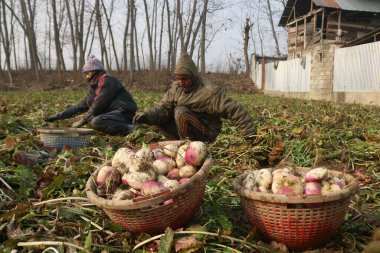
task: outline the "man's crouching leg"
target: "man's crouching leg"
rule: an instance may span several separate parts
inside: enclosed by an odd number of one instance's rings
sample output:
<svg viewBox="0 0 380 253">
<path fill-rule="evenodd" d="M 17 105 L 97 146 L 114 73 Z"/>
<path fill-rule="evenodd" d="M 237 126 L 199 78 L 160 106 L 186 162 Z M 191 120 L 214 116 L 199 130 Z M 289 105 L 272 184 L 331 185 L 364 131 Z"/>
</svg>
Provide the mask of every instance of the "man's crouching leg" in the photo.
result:
<svg viewBox="0 0 380 253">
<path fill-rule="evenodd" d="M 132 133 L 135 129 L 134 125 L 128 124 L 121 118 L 119 118 L 114 115 L 110 115 L 104 114 L 105 115 L 100 115 L 95 117 L 91 120 L 91 124 L 92 128 L 98 131 L 111 135 L 119 135 L 124 136 Z"/>
<path fill-rule="evenodd" d="M 178 106 L 175 110 L 175 118 L 177 129 L 181 139 L 189 139 L 195 141 L 209 141 L 210 139 L 209 132 L 206 126 L 195 113 L 184 106 Z"/>
</svg>

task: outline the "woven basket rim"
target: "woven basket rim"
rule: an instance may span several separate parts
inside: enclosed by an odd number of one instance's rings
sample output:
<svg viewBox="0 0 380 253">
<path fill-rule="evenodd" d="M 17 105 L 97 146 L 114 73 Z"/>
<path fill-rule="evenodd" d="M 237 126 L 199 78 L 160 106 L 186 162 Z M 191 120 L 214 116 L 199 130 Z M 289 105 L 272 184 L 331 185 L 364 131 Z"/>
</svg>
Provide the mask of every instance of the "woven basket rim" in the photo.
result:
<svg viewBox="0 0 380 253">
<path fill-rule="evenodd" d="M 54 134 L 74 134 L 72 133 L 79 134 L 91 134 L 95 131 L 93 129 L 85 128 L 38 128 L 37 131 L 41 133 Z"/>
<path fill-rule="evenodd" d="M 208 172 L 212 165 L 213 161 L 211 157 L 207 157 L 201 167 L 194 176 L 192 176 L 188 182 L 177 187 L 173 189 L 170 189 L 154 195 L 141 197 L 130 200 L 109 200 L 101 197 L 97 195 L 94 191 L 96 187 L 95 179 L 94 178 L 100 168 L 93 172 L 87 181 L 85 190 L 88 198 L 90 202 L 99 207 L 102 208 L 114 210 L 131 210 L 144 208 L 159 204 L 167 200 L 183 194 L 187 192 L 190 189 L 197 186 L 208 174 Z M 175 142 L 179 143 L 183 143 L 186 141 L 166 141 L 157 143 L 161 146 L 163 146 L 166 144 Z"/>
<path fill-rule="evenodd" d="M 343 176 L 348 183 L 345 188 L 340 191 L 332 193 L 328 193 L 323 195 L 306 195 L 290 196 L 286 195 L 269 193 L 259 192 L 254 192 L 247 189 L 242 186 L 242 182 L 246 177 L 249 172 L 248 171 L 236 177 L 232 182 L 234 190 L 242 197 L 245 197 L 249 199 L 261 201 L 266 202 L 276 203 L 293 204 L 316 203 L 321 203 L 334 201 L 346 198 L 358 191 L 359 185 L 357 181 L 354 177 L 343 172 L 332 170 L 328 170 L 328 173 L 334 176 Z M 296 169 L 302 172 L 306 172 L 313 168 L 303 167 L 297 167 Z M 274 170 L 273 168 L 269 168 L 267 169 Z"/>
</svg>

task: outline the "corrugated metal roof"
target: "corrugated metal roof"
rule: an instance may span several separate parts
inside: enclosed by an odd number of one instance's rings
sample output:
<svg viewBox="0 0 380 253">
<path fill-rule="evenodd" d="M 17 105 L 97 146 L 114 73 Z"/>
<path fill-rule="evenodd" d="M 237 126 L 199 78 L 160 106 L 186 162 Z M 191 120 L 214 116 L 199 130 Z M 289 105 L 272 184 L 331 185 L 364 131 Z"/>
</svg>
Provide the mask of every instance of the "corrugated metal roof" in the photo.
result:
<svg viewBox="0 0 380 253">
<path fill-rule="evenodd" d="M 321 6 L 345 10 L 355 11 L 368 12 L 374 13 L 379 12 L 380 14 L 380 1 L 378 0 L 312 0 L 317 6 Z"/>
<path fill-rule="evenodd" d="M 289 18 L 292 8 L 295 3 L 296 12 L 297 16 L 301 16 L 306 14 L 310 9 L 310 1 L 312 1 L 316 5 L 335 9 L 339 9 L 351 11 L 378 13 L 380 14 L 380 0 L 302 0 L 297 1 L 293 0 L 288 0 L 286 6 L 280 19 L 279 26 L 285 26 Z"/>
</svg>

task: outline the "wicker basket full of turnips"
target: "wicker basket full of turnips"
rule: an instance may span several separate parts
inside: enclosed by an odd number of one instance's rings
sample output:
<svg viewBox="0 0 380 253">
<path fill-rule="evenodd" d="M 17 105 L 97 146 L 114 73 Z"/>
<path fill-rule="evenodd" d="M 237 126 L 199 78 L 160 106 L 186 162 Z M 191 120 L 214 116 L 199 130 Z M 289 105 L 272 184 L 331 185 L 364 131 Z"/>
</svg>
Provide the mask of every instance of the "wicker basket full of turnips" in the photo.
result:
<svg viewBox="0 0 380 253">
<path fill-rule="evenodd" d="M 309 168 L 293 167 L 276 168 L 269 168 L 253 171 L 248 171 L 235 178 L 233 182 L 234 189 L 240 197 L 244 212 L 251 222 L 264 236 L 273 241 L 285 244 L 289 248 L 295 250 L 303 250 L 323 244 L 337 232 L 341 226 L 348 210 L 351 198 L 358 189 L 358 182 L 351 176 L 343 172 L 331 170 L 324 167 Z"/>
<path fill-rule="evenodd" d="M 203 142 L 177 141 L 165 141 L 148 145 L 144 145 L 138 150 L 126 147 L 117 150 L 111 161 L 96 170 L 87 181 L 86 192 L 90 202 L 103 209 L 111 220 L 121 225 L 127 230 L 133 232 L 162 232 L 168 227 L 175 229 L 182 227 L 195 216 L 203 200 L 208 172 L 212 164 L 212 160 L 208 153 L 207 146 Z"/>
</svg>

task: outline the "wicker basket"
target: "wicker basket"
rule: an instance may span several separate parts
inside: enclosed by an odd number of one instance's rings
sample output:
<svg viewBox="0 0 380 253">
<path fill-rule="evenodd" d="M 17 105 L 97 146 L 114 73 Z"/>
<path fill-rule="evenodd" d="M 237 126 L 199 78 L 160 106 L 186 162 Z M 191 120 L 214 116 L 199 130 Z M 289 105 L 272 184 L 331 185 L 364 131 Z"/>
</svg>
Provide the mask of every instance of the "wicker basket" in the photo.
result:
<svg viewBox="0 0 380 253">
<path fill-rule="evenodd" d="M 234 179 L 233 184 L 235 191 L 239 194 L 244 211 L 248 217 L 253 226 L 256 226 L 261 233 L 268 239 L 283 243 L 289 248 L 295 250 L 304 250 L 308 248 L 317 246 L 326 242 L 340 229 L 348 210 L 351 196 L 358 190 L 358 183 L 352 176 L 336 171 L 329 170 L 330 175 L 344 177 L 348 183 L 347 187 L 336 193 L 332 193 L 327 195 L 315 195 L 289 196 L 269 193 L 253 192 L 242 187 L 242 183 L 248 172 L 241 175 Z M 308 168 L 297 168 L 301 172 L 305 172 L 309 170 Z"/>
<path fill-rule="evenodd" d="M 40 133 L 40 138 L 46 147 L 54 147 L 61 150 L 64 145 L 67 145 L 73 148 L 77 148 L 82 147 L 88 145 L 92 134 L 95 130 L 84 128 L 54 128 L 56 129 L 48 128 L 40 128 L 36 130 Z"/>
<path fill-rule="evenodd" d="M 133 232 L 161 233 L 168 227 L 175 229 L 182 227 L 192 219 L 196 214 L 203 200 L 208 171 L 212 164 L 212 159 L 208 157 L 196 174 L 186 183 L 174 189 L 168 190 L 155 195 L 149 196 L 139 197 L 132 200 L 110 200 L 99 197 L 96 193 L 96 185 L 94 180 L 97 174 L 99 169 L 95 171 L 87 181 L 86 190 L 87 195 L 90 202 L 103 209 L 112 221 L 122 225 L 127 230 Z M 162 146 L 172 142 L 160 142 L 159 145 Z M 172 199 L 168 204 L 163 205 L 162 202 Z"/>
</svg>

